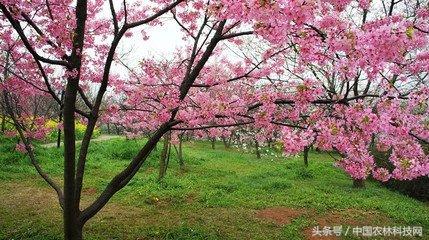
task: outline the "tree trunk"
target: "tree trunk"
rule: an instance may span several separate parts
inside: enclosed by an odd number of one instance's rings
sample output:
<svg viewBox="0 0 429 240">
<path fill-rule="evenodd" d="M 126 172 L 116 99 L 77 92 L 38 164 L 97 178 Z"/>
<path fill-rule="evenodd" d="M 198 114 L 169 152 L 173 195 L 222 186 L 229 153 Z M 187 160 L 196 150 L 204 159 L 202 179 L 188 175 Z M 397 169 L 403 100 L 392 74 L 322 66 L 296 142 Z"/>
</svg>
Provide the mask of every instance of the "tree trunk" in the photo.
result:
<svg viewBox="0 0 429 240">
<path fill-rule="evenodd" d="M 222 137 L 222 139 L 225 149 L 231 148 L 230 147 L 230 145 L 227 139 L 225 138 L 227 137 Z"/>
<path fill-rule="evenodd" d="M 64 222 L 64 232 L 65 240 L 80 240 L 82 237 L 82 227 L 78 220 L 79 212 L 79 206 L 75 206 L 76 200 L 75 190 L 76 184 L 75 180 L 76 166 L 76 147 L 75 142 L 76 138 L 75 133 L 75 114 L 74 116 L 78 82 L 75 78 L 68 81 L 66 89 L 63 113 L 64 121 L 63 126 L 64 124 L 64 208 L 63 212 Z"/>
<path fill-rule="evenodd" d="M 6 124 L 6 118 L 5 114 L 3 115 L 2 115 L 1 130 L 2 134 L 3 133 L 5 132 Z"/>
<path fill-rule="evenodd" d="M 363 179 L 354 179 L 353 182 L 353 186 L 356 188 L 364 188 L 365 186 L 365 180 Z"/>
<path fill-rule="evenodd" d="M 261 159 L 261 156 L 259 144 L 257 140 L 255 140 L 255 147 L 256 155 L 257 159 Z"/>
<path fill-rule="evenodd" d="M 308 167 L 308 158 L 310 147 L 308 146 L 304 148 L 304 153 L 303 151 L 304 157 L 303 155 L 304 159 L 304 163 L 305 167 Z"/>
<path fill-rule="evenodd" d="M 211 148 L 214 149 L 215 149 L 215 144 L 216 140 L 217 139 L 213 138 L 211 140 Z"/>
<path fill-rule="evenodd" d="M 179 143 L 177 148 L 176 145 L 173 145 L 176 152 L 177 158 L 178 158 L 178 162 L 180 167 L 180 170 L 185 170 L 185 165 L 183 157 L 182 145 L 183 141 L 183 135 L 179 134 L 178 139 L 179 137 Z"/>
<path fill-rule="evenodd" d="M 82 240 L 83 238 L 83 227 L 78 226 L 76 232 L 76 239 L 78 240 Z"/>
<path fill-rule="evenodd" d="M 67 235 L 65 237 L 65 239 L 68 240 L 83 240 L 83 228 L 81 224 L 77 224 L 73 226 L 70 226 L 70 229 L 73 231 L 69 232 L 73 234 Z"/>
<path fill-rule="evenodd" d="M 61 142 L 61 133 L 62 133 L 61 129 L 58 129 L 57 134 L 57 142 L 56 147 L 59 148 L 60 148 Z"/>
<path fill-rule="evenodd" d="M 64 187 L 64 200 L 63 219 L 65 240 L 78 240 L 82 238 L 82 231 L 83 223 L 78 220 L 80 214 L 79 203 L 79 199 L 76 195 L 76 143 L 75 114 L 77 98 L 77 93 L 79 86 L 80 74 L 68 77 L 65 91 L 63 108 L 64 144 L 64 177 L 63 181 Z M 78 0 L 76 4 L 76 27 L 74 31 L 73 46 L 72 52 L 68 59 L 69 66 L 66 69 L 71 72 L 77 71 L 79 73 L 82 62 L 81 55 L 77 53 L 76 48 L 80 51 L 83 49 L 85 29 L 87 14 L 87 1 Z"/>
<path fill-rule="evenodd" d="M 80 238 L 77 219 L 78 218 L 79 210 L 75 205 L 75 165 L 76 167 L 75 158 L 76 151 L 75 144 L 75 114 L 74 116 L 77 87 L 77 81 L 73 79 L 68 82 L 66 91 L 64 109 L 64 185 L 64 208 L 63 212 L 64 222 L 64 234 L 66 240 L 75 240 Z"/>
<path fill-rule="evenodd" d="M 181 136 L 179 136 L 179 140 L 178 153 L 178 157 L 179 161 L 180 169 L 183 170 L 185 169 L 185 165 L 184 163 L 182 147 L 183 143 L 183 137 Z"/>
<path fill-rule="evenodd" d="M 162 180 L 164 177 L 166 173 L 167 167 L 167 159 L 169 154 L 170 138 L 170 133 L 167 133 L 164 137 L 163 148 L 161 154 L 160 153 L 159 170 L 158 181 Z"/>
<path fill-rule="evenodd" d="M 62 91 L 61 96 L 61 102 L 60 109 L 58 117 L 59 121 L 58 123 L 60 124 L 62 122 L 63 114 L 64 99 L 65 95 L 65 91 Z M 61 128 L 58 128 L 57 135 L 57 148 L 60 148 L 61 140 L 61 132 L 62 134 Z"/>
<path fill-rule="evenodd" d="M 58 128 L 57 137 L 57 148 L 60 148 L 61 142 L 61 132 L 62 134 L 61 128 Z M 62 109 L 59 115 L 59 123 L 61 123 L 62 119 Z"/>
<path fill-rule="evenodd" d="M 117 136 L 118 134 L 119 136 L 121 132 L 120 131 L 120 130 L 116 124 L 115 123 L 115 128 Z"/>
<path fill-rule="evenodd" d="M 108 134 L 111 134 L 110 123 L 107 123 L 107 130 Z"/>
</svg>

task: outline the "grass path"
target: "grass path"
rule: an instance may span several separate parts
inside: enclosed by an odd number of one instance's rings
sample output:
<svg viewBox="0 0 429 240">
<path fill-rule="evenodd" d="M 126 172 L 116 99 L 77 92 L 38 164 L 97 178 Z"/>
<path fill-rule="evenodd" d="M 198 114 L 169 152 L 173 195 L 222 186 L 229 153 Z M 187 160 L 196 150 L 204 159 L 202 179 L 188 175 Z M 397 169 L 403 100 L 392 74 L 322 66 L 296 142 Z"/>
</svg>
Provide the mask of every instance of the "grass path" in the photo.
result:
<svg viewBox="0 0 429 240">
<path fill-rule="evenodd" d="M 96 138 L 91 140 L 93 142 L 105 141 L 115 139 L 119 139 L 124 138 L 124 136 L 116 135 L 100 135 L 100 136 Z M 44 148 L 50 148 L 58 146 L 56 142 L 53 143 L 49 143 L 43 144 L 40 146 Z M 81 144 L 82 140 L 78 140 L 77 142 L 76 140 L 76 144 Z M 64 142 L 61 142 L 61 146 L 63 143 Z"/>
</svg>

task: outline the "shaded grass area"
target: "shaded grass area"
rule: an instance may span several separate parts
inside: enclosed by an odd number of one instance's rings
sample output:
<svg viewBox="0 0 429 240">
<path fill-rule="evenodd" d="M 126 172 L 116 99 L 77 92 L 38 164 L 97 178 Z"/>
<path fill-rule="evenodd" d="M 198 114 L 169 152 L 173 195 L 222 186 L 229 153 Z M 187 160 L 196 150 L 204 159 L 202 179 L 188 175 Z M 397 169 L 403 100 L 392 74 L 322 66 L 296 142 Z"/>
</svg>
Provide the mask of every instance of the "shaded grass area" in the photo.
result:
<svg viewBox="0 0 429 240">
<path fill-rule="evenodd" d="M 159 151 L 154 151 L 134 179 L 110 201 L 108 206 L 85 225 L 84 233 L 85 239 L 308 239 L 314 226 L 332 226 L 336 225 L 353 226 L 420 226 L 429 231 L 429 205 L 381 187 L 380 183 L 368 182 L 366 189 L 356 189 L 352 187 L 351 179 L 334 167 L 329 155 L 314 152 L 310 153 L 310 166 L 305 170 L 300 156 L 287 158 L 264 157 L 260 160 L 251 154 L 232 149 L 226 150 L 219 144 L 215 150 L 210 149 L 210 143 L 193 142 L 184 144 L 186 171 L 180 171 L 176 158 L 172 155 L 167 175 L 162 182 L 157 182 Z M 62 239 L 61 212 L 54 193 L 36 174 L 28 159 L 13 151 L 14 140 L 1 139 L 0 154 L 0 239 Z M 83 197 L 83 206 L 87 206 L 103 189 L 114 175 L 123 169 L 145 141 L 116 139 L 93 143 L 90 150 L 84 182 Z M 62 175 L 62 149 L 45 149 L 36 147 L 37 156 L 43 168 L 59 181 Z M 261 217 L 260 211 L 282 208 L 283 215 L 271 217 L 270 211 Z M 281 224 L 275 218 L 291 218 Z M 286 215 L 293 210 L 293 216 Z"/>
</svg>

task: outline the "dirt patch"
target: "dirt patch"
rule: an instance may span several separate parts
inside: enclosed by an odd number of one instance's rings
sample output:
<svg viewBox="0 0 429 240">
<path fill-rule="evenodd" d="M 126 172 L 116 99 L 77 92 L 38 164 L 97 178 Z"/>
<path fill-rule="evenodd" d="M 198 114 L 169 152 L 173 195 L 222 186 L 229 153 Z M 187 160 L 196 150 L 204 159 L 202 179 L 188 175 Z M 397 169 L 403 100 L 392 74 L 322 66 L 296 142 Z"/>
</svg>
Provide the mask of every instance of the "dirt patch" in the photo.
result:
<svg viewBox="0 0 429 240">
<path fill-rule="evenodd" d="M 298 217 L 303 215 L 305 212 L 305 210 L 295 209 L 284 207 L 274 207 L 272 208 L 268 208 L 260 210 L 256 212 L 256 217 L 262 219 L 268 220 L 273 222 L 279 225 L 283 225 L 290 224 L 292 220 Z"/>
<path fill-rule="evenodd" d="M 197 194 L 193 193 L 191 193 L 187 195 L 185 199 L 185 202 L 188 204 L 192 204 L 196 202 L 198 197 Z"/>
<path fill-rule="evenodd" d="M 97 193 L 97 189 L 95 188 L 84 188 L 83 190 L 82 188 L 82 193 L 89 195 L 95 195 Z"/>
<path fill-rule="evenodd" d="M 305 235 L 307 240 L 316 240 L 320 239 L 325 240 L 329 240 L 342 239 L 334 234 L 331 236 L 319 236 L 315 235 L 314 229 L 318 227 L 318 228 L 322 232 L 324 227 L 329 227 L 331 231 L 335 227 L 340 226 L 343 238 L 347 230 L 348 236 L 352 236 L 354 227 L 373 226 L 375 227 L 380 226 L 389 226 L 390 219 L 382 213 L 375 211 L 367 211 L 355 209 L 345 209 L 341 210 L 331 211 L 319 216 L 314 219 L 316 223 L 311 225 L 310 227 L 305 230 Z"/>
<path fill-rule="evenodd" d="M 57 206 L 59 209 L 58 199 L 55 191 L 49 188 L 43 187 L 36 187 L 26 183 L 14 183 L 5 183 L 2 185 L 3 191 L 1 198 L 2 198 L 2 204 L 12 207 L 22 208 L 24 207 L 33 208 L 35 204 L 42 205 L 51 205 L 58 204 Z"/>
</svg>

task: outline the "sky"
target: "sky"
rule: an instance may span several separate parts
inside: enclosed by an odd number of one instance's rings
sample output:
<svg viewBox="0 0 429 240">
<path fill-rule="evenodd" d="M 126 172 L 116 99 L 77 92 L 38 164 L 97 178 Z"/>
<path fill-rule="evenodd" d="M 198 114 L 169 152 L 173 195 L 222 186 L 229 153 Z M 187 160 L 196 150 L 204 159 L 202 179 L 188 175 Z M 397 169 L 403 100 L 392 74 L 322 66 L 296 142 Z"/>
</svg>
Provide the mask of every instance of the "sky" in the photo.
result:
<svg viewBox="0 0 429 240">
<path fill-rule="evenodd" d="M 167 58 L 171 57 L 176 49 L 184 46 L 184 42 L 182 39 L 183 34 L 181 33 L 181 29 L 173 19 L 171 13 L 168 13 L 158 18 L 163 24 L 162 26 L 151 27 L 146 25 L 133 29 L 133 36 L 129 38 L 123 38 L 117 51 L 118 54 L 122 54 L 126 53 L 126 56 L 122 56 L 122 60 L 131 66 L 135 66 L 144 58 L 149 56 L 159 58 Z M 104 4 L 102 14 L 107 18 L 111 18 L 110 8 L 108 4 Z M 122 8 L 122 1 L 114 1 L 116 11 Z M 143 40 L 143 36 L 141 33 L 141 29 L 145 29 L 149 38 L 148 40 Z M 135 0 L 127 0 L 127 6 L 132 7 L 132 5 Z M 111 69 L 114 71 L 118 69 Z"/>
<path fill-rule="evenodd" d="M 182 39 L 182 34 L 180 29 L 178 25 L 174 22 L 170 20 L 166 19 L 163 26 L 151 27 L 144 27 L 149 30 L 147 30 L 148 40 L 143 40 L 142 34 L 138 31 L 133 31 L 136 33 L 130 38 L 125 38 L 122 40 L 121 47 L 120 51 L 125 52 L 132 50 L 132 55 L 140 59 L 146 56 L 165 57 L 170 57 L 176 49 L 184 46 L 184 42 Z"/>
</svg>

